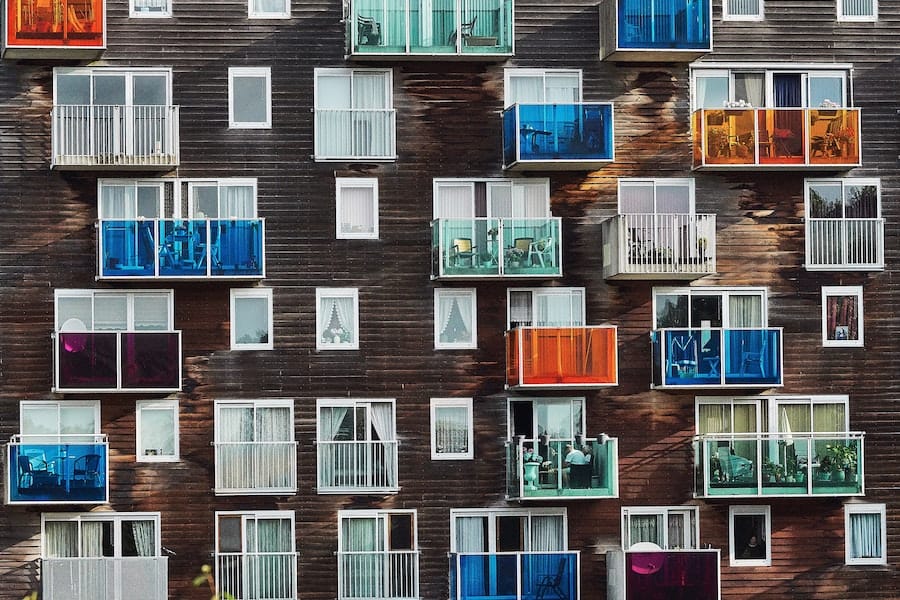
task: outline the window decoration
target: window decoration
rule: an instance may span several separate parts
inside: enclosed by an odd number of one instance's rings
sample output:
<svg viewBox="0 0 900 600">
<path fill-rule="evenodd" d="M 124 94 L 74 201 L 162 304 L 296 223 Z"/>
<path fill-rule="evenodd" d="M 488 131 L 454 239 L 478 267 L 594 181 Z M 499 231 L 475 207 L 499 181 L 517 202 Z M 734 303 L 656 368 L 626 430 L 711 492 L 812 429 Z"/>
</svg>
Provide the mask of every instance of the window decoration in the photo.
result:
<svg viewBox="0 0 900 600">
<path fill-rule="evenodd" d="M 477 348 L 476 325 L 476 289 L 436 289 L 435 294 L 435 348 L 442 349 Z"/>
<path fill-rule="evenodd" d="M 829 346 L 860 347 L 864 346 L 862 290 L 862 286 L 823 286 L 822 291 L 822 311 L 823 345 Z"/>
<path fill-rule="evenodd" d="M 316 290 L 317 302 L 317 349 L 353 350 L 359 347 L 357 332 L 358 312 L 358 290 L 354 288 L 320 288 Z"/>
<path fill-rule="evenodd" d="M 473 438 L 473 403 L 471 398 L 432 398 L 431 403 L 431 456 L 433 460 L 472 459 L 474 454 L 472 446 Z"/>
</svg>

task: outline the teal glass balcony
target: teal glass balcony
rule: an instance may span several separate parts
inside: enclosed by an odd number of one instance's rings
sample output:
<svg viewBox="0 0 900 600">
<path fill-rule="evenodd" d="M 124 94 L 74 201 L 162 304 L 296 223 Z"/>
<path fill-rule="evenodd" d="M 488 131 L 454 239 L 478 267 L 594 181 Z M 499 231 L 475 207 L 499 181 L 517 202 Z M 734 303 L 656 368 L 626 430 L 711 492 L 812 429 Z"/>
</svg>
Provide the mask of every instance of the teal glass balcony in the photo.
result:
<svg viewBox="0 0 900 600">
<path fill-rule="evenodd" d="M 577 552 L 497 552 L 493 553 L 451 553 L 450 558 L 450 600 L 527 600 L 561 598 L 576 599 L 581 597 L 578 580 L 580 557 Z"/>
<path fill-rule="evenodd" d="M 414 59 L 456 59 L 501 60 L 513 53 L 514 8 L 512 0 L 449 0 L 438 2 L 430 0 L 352 0 L 350 18 L 347 24 L 350 48 L 354 59 L 382 59 L 386 57 Z"/>
<path fill-rule="evenodd" d="M 721 596 L 720 549 L 664 549 L 647 551 L 642 550 L 612 551 L 607 554 L 607 564 L 612 592 L 607 597 L 622 600 L 667 600 L 679 598 L 694 600 L 719 600 Z"/>
<path fill-rule="evenodd" d="M 695 495 L 701 497 L 830 496 L 854 496 L 864 494 L 864 434 L 860 432 L 833 433 L 785 432 L 777 433 L 741 434 L 710 434 L 698 436 L 694 442 L 695 472 Z"/>
<path fill-rule="evenodd" d="M 69 503 L 99 504 L 108 502 L 108 443 L 105 435 L 38 435 L 14 436 L 7 447 L 7 504 L 36 504 Z"/>
<path fill-rule="evenodd" d="M 561 217 L 545 217 L 528 219 L 498 218 L 438 219 L 432 221 L 432 279 L 502 278 L 507 277 L 538 278 L 558 277 L 562 275 L 561 236 L 562 232 Z"/>
<path fill-rule="evenodd" d="M 577 499 L 610 498 L 618 497 L 618 440 L 604 435 L 599 438 L 557 439 L 547 438 L 543 440 L 520 438 L 507 442 L 507 495 L 509 499 L 523 500 L 556 498 Z M 568 443 L 580 449 L 587 448 L 585 464 L 567 464 L 565 448 Z M 530 447 L 535 452 L 527 452 Z"/>
<path fill-rule="evenodd" d="M 265 276 L 264 261 L 265 227 L 264 219 L 108 219 L 99 221 L 99 257 L 98 271 L 100 279 L 258 279 Z"/>
<path fill-rule="evenodd" d="M 503 140 L 503 168 L 508 169 L 581 170 L 594 169 L 614 160 L 613 133 L 613 107 L 611 103 L 575 103 L 571 104 L 516 104 L 503 111 L 502 118 Z"/>
<path fill-rule="evenodd" d="M 600 57 L 618 61 L 686 62 L 712 51 L 711 0 L 600 0 Z"/>
<path fill-rule="evenodd" d="M 762 387 L 781 386 L 783 382 L 782 328 L 700 328 L 696 329 L 663 329 L 652 331 L 651 336 L 654 387 L 706 388 L 711 387 Z"/>
</svg>

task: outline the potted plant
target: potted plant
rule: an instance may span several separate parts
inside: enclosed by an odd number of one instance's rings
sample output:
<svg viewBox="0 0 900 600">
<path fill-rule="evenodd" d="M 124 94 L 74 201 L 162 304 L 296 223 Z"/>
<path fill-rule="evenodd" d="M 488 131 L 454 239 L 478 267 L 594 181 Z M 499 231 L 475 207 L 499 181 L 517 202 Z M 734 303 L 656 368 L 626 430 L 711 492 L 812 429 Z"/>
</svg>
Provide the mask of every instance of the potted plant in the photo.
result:
<svg viewBox="0 0 900 600">
<path fill-rule="evenodd" d="M 697 237 L 696 245 L 697 253 L 700 262 L 705 262 L 707 259 L 707 255 L 708 241 L 706 237 Z"/>
<path fill-rule="evenodd" d="M 850 475 L 850 472 L 856 468 L 857 460 L 857 453 L 855 445 L 835 443 L 826 445 L 826 457 L 829 463 L 831 471 L 831 480 L 839 482 L 846 481 Z"/>
<path fill-rule="evenodd" d="M 784 477 L 785 473 L 785 470 L 783 466 L 777 463 L 770 461 L 766 461 L 763 468 L 765 473 L 767 474 L 769 483 L 780 483 Z"/>
<path fill-rule="evenodd" d="M 521 267 L 522 260 L 525 258 L 525 251 L 519 248 L 508 248 L 505 254 L 507 265 L 512 268 L 517 268 Z"/>
</svg>

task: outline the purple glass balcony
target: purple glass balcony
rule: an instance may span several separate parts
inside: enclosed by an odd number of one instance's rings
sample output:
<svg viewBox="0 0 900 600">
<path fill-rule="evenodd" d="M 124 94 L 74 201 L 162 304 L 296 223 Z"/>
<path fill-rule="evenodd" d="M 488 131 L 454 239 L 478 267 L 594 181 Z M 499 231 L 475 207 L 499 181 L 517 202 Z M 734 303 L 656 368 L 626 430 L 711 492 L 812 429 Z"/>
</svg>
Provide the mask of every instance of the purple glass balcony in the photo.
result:
<svg viewBox="0 0 900 600">
<path fill-rule="evenodd" d="M 70 435 L 66 436 L 26 436 L 24 443 L 21 436 L 14 436 L 7 448 L 7 502 L 11 504 L 82 503 L 104 503 L 108 501 L 108 445 L 105 435 Z"/>
<path fill-rule="evenodd" d="M 666 550 L 655 552 L 644 552 L 626 551 L 625 556 L 625 600 L 670 600 L 674 598 L 689 598 L 693 600 L 718 600 L 720 583 L 719 550 Z"/>
</svg>

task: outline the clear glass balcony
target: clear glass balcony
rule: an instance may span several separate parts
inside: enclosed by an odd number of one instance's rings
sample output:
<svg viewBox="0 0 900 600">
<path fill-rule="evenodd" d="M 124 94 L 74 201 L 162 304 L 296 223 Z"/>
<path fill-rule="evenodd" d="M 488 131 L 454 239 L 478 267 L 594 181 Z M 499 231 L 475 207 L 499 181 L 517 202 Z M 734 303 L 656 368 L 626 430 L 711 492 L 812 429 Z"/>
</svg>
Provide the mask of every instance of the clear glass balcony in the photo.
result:
<svg viewBox="0 0 900 600">
<path fill-rule="evenodd" d="M 808 218 L 806 222 L 806 270 L 884 270 L 884 219 L 876 218 Z"/>
<path fill-rule="evenodd" d="M 397 58 L 459 58 L 500 59 L 512 53 L 514 13 L 512 0 L 495 0 L 491 2 L 480 0 L 449 0 L 445 2 L 433 2 L 429 0 L 352 0 L 348 32 L 353 55 L 357 59 L 367 58 L 382 59 L 386 56 Z"/>
<path fill-rule="evenodd" d="M 566 439 L 535 439 L 517 438 L 507 443 L 507 494 L 509 498 L 519 500 L 557 498 L 574 499 L 586 499 L 618 496 L 618 439 L 605 437 L 599 438 Z M 569 444 L 580 449 L 586 448 L 588 460 L 585 464 L 569 465 L 565 460 L 566 456 L 565 447 Z M 526 453 L 525 448 L 532 448 L 535 453 Z"/>
<path fill-rule="evenodd" d="M 561 218 L 554 217 L 528 219 L 496 218 L 441 219 L 432 220 L 432 279 L 469 278 L 529 277 L 549 278 L 562 276 L 561 235 Z"/>
<path fill-rule="evenodd" d="M 324 441 L 317 441 L 318 478 L 317 491 L 321 493 L 396 493 L 399 489 L 397 469 L 398 463 L 398 444 L 397 440 L 381 441 Z"/>
<path fill-rule="evenodd" d="M 68 503 L 100 504 L 108 501 L 108 443 L 105 435 L 46 435 L 13 436 L 7 447 L 7 502 L 11 504 L 35 504 Z"/>
<path fill-rule="evenodd" d="M 101 0 L 51 0 L 45 3 L 32 0 L 6 0 L 6 28 L 3 57 L 8 58 L 87 58 L 97 56 L 105 46 L 105 2 Z"/>
<path fill-rule="evenodd" d="M 585 326 L 581 327 L 520 327 L 506 332 L 507 370 L 507 387 L 514 389 L 539 388 L 579 388 L 602 387 L 617 385 L 617 332 L 615 326 Z"/>
<path fill-rule="evenodd" d="M 412 600 L 420 598 L 418 585 L 419 561 L 419 554 L 417 550 L 378 550 L 374 551 L 338 551 L 338 579 L 339 585 L 338 596 L 339 600 L 363 599 L 396 600 Z"/>
<path fill-rule="evenodd" d="M 857 108 L 815 109 L 793 108 L 763 109 L 741 108 L 701 109 L 693 113 L 693 144 L 694 168 L 819 169 L 851 168 L 861 165 L 860 112 Z"/>
<path fill-rule="evenodd" d="M 637 600 L 683 598 L 694 600 L 720 600 L 720 551 L 716 549 L 694 549 L 690 550 L 635 551 L 629 550 L 624 552 L 623 571 L 624 595 L 618 596 L 627 600 Z"/>
<path fill-rule="evenodd" d="M 611 103 L 575 103 L 571 104 L 516 104 L 503 111 L 503 167 L 509 169 L 580 170 L 595 168 L 614 159 L 613 136 L 613 111 Z"/>
<path fill-rule="evenodd" d="M 538 598 L 561 598 L 576 599 L 581 597 L 578 578 L 580 567 L 580 558 L 577 552 L 498 552 L 494 553 L 451 553 L 450 558 L 450 600 L 532 600 Z"/>
<path fill-rule="evenodd" d="M 766 387 L 782 385 L 782 333 L 782 328 L 702 328 L 698 329 L 659 329 L 651 332 L 653 364 L 653 381 L 655 387 Z"/>
<path fill-rule="evenodd" d="M 164 279 L 181 278 L 208 279 L 256 279 L 265 276 L 264 265 L 265 219 L 166 219 L 112 220 L 106 219 L 99 222 L 100 250 L 98 271 L 101 278 L 143 279 L 152 278 Z"/>
<path fill-rule="evenodd" d="M 58 392 L 123 392 L 177 391 L 181 390 L 181 332 L 143 332 L 89 331 L 85 332 L 58 332 L 54 341 L 55 369 L 54 390 Z"/>
<path fill-rule="evenodd" d="M 603 255 L 603 274 L 605 278 L 616 279 L 694 279 L 716 272 L 715 215 L 709 214 L 620 214 L 602 223 Z"/>
<path fill-rule="evenodd" d="M 619 61 L 637 60 L 654 61 L 688 61 L 712 51 L 711 0 L 600 0 L 600 45 L 601 57 Z"/>
<path fill-rule="evenodd" d="M 47 600 L 95 599 L 114 600 L 168 600 L 168 566 L 166 556 L 133 557 L 67 558 L 41 558 L 42 599 Z"/>
<path fill-rule="evenodd" d="M 864 434 L 860 432 L 829 433 L 782 432 L 753 434 L 710 434 L 698 436 L 694 442 L 695 472 L 695 495 L 703 497 L 825 496 L 851 496 L 864 494 Z"/>
<path fill-rule="evenodd" d="M 296 492 L 297 470 L 296 462 L 297 452 L 297 443 L 292 441 L 277 441 L 251 442 L 215 442 L 215 492 L 220 495 L 235 494 L 292 494 Z"/>
</svg>

